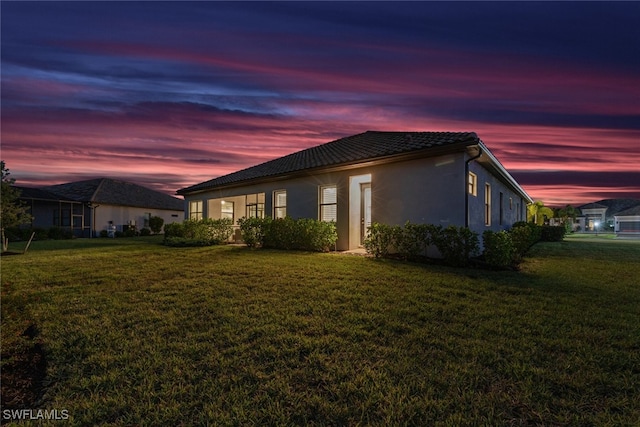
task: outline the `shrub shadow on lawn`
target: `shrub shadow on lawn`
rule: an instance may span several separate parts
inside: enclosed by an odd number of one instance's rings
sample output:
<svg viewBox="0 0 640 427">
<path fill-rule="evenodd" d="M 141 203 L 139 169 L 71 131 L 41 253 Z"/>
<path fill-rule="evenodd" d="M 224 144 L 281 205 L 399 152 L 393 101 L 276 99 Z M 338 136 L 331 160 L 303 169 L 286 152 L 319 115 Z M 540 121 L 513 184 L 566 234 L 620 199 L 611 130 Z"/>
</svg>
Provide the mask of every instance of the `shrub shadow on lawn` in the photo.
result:
<svg viewBox="0 0 640 427">
<path fill-rule="evenodd" d="M 2 367 L 1 400 L 1 406 L 5 410 L 36 408 L 44 393 L 44 384 L 47 368 L 47 363 L 43 346 L 38 340 L 39 330 L 35 324 L 31 324 L 22 334 L 23 344 L 7 355 L 3 352 L 2 357 L 3 363 Z"/>
</svg>

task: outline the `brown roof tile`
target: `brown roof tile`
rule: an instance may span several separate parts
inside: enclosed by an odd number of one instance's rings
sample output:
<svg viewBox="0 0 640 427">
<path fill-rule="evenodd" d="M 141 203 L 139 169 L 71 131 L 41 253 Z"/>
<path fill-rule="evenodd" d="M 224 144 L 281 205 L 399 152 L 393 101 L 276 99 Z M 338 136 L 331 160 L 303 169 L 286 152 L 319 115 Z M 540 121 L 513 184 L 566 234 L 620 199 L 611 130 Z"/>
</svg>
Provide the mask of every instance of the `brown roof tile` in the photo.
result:
<svg viewBox="0 0 640 427">
<path fill-rule="evenodd" d="M 258 165 L 178 190 L 178 195 L 233 184 L 247 182 L 252 180 L 289 174 L 305 170 L 345 165 L 441 147 L 452 146 L 465 146 L 477 144 L 481 141 L 474 132 L 394 132 L 368 131 L 363 133 L 343 138 L 281 157 Z"/>
</svg>

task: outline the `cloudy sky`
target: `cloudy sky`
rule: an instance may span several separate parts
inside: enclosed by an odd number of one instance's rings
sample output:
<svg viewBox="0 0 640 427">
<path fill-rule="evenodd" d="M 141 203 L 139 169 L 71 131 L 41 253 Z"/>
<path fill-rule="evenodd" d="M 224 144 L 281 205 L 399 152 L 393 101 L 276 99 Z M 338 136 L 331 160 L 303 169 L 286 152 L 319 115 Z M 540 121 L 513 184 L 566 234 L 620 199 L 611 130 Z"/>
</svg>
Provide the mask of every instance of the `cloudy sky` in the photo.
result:
<svg viewBox="0 0 640 427">
<path fill-rule="evenodd" d="M 368 130 L 430 131 L 475 131 L 534 199 L 550 204 L 582 203 L 607 198 L 640 197 L 640 6 L 640 2 L 544 2 L 540 3 L 430 2 L 256 2 L 1 2 L 1 156 L 19 185 L 44 185 L 105 176 L 127 180 L 172 194 L 180 188 L 318 144 Z"/>
</svg>

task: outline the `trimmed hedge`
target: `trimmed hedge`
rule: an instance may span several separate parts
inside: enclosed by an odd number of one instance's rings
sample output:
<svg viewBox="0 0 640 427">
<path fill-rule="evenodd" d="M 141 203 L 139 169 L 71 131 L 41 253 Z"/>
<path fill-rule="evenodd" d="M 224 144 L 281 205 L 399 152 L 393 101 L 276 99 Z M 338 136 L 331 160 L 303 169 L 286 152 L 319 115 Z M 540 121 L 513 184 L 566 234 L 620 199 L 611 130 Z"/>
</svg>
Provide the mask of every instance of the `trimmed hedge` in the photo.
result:
<svg viewBox="0 0 640 427">
<path fill-rule="evenodd" d="M 435 246 L 446 264 L 454 266 L 467 266 L 479 253 L 479 243 L 478 234 L 465 227 L 449 226 L 445 228 L 429 224 L 414 224 L 407 221 L 403 226 L 374 223 L 369 228 L 369 235 L 364 244 L 366 251 L 378 258 L 394 257 L 409 260 L 418 260 L 426 257 L 429 247 Z M 565 231 L 564 227 L 539 226 L 531 223 L 520 222 L 514 224 L 511 230 L 495 232 L 487 230 L 483 234 L 483 259 L 486 264 L 500 268 L 508 268 L 519 263 L 532 245 L 539 241 L 562 241 Z"/>
<path fill-rule="evenodd" d="M 255 248 L 259 247 L 292 250 L 301 250 L 327 252 L 333 248 L 337 240 L 337 235 L 335 223 L 303 218 L 295 220 L 289 217 L 274 219 L 270 217 L 263 218 L 241 218 L 238 222 L 241 231 L 242 239 L 247 246 Z"/>
<path fill-rule="evenodd" d="M 368 230 L 369 234 L 364 243 L 365 249 L 377 258 L 393 255 L 404 259 L 415 260 L 424 257 L 429 247 L 433 245 L 437 248 L 445 262 L 450 265 L 461 266 L 467 265 L 470 259 L 478 253 L 479 247 L 478 235 L 467 228 L 463 227 L 449 226 L 445 228 L 429 224 L 414 224 L 408 221 L 402 226 L 391 226 L 374 222 Z"/>
<path fill-rule="evenodd" d="M 200 220 L 186 220 L 181 223 L 173 223 L 164 225 L 164 237 L 163 244 L 170 246 L 207 246 L 220 244 L 226 242 L 233 233 L 232 219 L 202 219 Z"/>
<path fill-rule="evenodd" d="M 5 234 L 11 242 L 22 241 L 30 240 L 31 234 L 35 232 L 34 240 L 64 240 L 73 239 L 74 237 L 72 230 L 68 228 L 54 227 L 56 226 L 48 228 L 36 227 L 30 228 L 14 227 L 5 230 Z"/>
<path fill-rule="evenodd" d="M 508 267 L 512 265 L 514 261 L 514 256 L 515 250 L 512 239 L 512 235 L 506 231 L 502 231 L 496 232 L 488 230 L 483 232 L 484 260 L 490 265 L 498 267 Z"/>
</svg>

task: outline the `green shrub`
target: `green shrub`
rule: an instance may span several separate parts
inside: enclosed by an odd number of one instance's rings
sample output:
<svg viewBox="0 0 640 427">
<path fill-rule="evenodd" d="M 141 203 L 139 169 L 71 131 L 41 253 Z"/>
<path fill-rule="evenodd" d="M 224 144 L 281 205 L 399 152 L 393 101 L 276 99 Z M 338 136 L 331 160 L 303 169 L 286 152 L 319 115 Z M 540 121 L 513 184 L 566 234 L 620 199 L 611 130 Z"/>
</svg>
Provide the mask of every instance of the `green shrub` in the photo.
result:
<svg viewBox="0 0 640 427">
<path fill-rule="evenodd" d="M 493 232 L 495 231 L 487 230 L 483 232 L 483 240 L 484 250 L 483 254 L 486 262 L 491 265 L 498 267 L 507 267 L 513 264 L 514 258 L 514 248 L 511 234 L 505 231 Z"/>
<path fill-rule="evenodd" d="M 453 266 L 464 266 L 468 265 L 470 259 L 478 254 L 479 248 L 479 243 L 478 234 L 465 227 L 458 227 L 451 225 L 445 228 L 436 227 L 433 241 L 446 263 Z"/>
<path fill-rule="evenodd" d="M 534 232 L 533 232 L 531 227 L 525 226 L 518 226 L 512 228 L 509 232 L 511 238 L 513 250 L 513 261 L 516 263 L 520 262 L 524 256 L 535 242 L 533 242 L 532 236 Z"/>
<path fill-rule="evenodd" d="M 394 227 L 393 240 L 393 245 L 399 256 L 405 259 L 416 259 L 425 252 L 430 240 L 430 234 L 428 230 L 426 230 L 425 225 L 410 223 L 408 220 L 403 227 Z"/>
<path fill-rule="evenodd" d="M 271 221 L 271 217 L 261 218 L 255 218 L 253 217 L 249 218 L 244 217 L 237 220 L 241 231 L 241 238 L 246 245 L 253 248 L 262 247 L 264 243 L 266 229 Z"/>
<path fill-rule="evenodd" d="M 73 238 L 73 234 L 71 230 L 58 227 L 51 227 L 48 231 L 46 237 L 44 237 L 44 233 L 39 230 L 36 232 L 36 236 L 41 236 L 44 238 L 49 237 L 47 238 L 54 240 L 60 240 L 71 239 Z M 33 230 L 36 231 L 36 229 Z"/>
<path fill-rule="evenodd" d="M 123 234 L 124 237 L 134 237 L 138 235 L 138 230 L 137 232 L 136 226 L 126 225 L 122 227 L 124 227 Z"/>
<path fill-rule="evenodd" d="M 467 265 L 470 258 L 478 254 L 479 246 L 478 235 L 467 228 L 451 226 L 444 228 L 430 224 L 414 224 L 407 221 L 404 226 L 391 226 L 374 222 L 368 230 L 369 234 L 364 243 L 365 249 L 377 258 L 389 256 L 393 254 L 405 259 L 417 259 L 424 254 L 430 245 L 435 245 L 446 263 L 451 265 L 460 266 Z"/>
<path fill-rule="evenodd" d="M 201 220 L 202 226 L 205 230 L 205 235 L 206 239 L 210 240 L 214 244 L 219 244 L 227 241 L 233 233 L 233 220 L 226 218 L 222 219 L 205 219 Z"/>
<path fill-rule="evenodd" d="M 232 219 L 202 219 L 200 220 L 186 220 L 181 223 L 172 223 L 165 226 L 164 244 L 171 246 L 204 246 L 220 244 L 228 240 L 233 232 Z"/>
<path fill-rule="evenodd" d="M 153 234 L 157 234 L 160 233 L 164 224 L 164 220 L 162 217 L 156 216 L 151 216 L 149 219 L 149 226 L 150 230 Z"/>
<path fill-rule="evenodd" d="M 176 222 L 165 225 L 164 230 L 164 235 L 165 239 L 172 237 L 178 237 L 182 235 L 182 224 L 177 222 Z"/>
<path fill-rule="evenodd" d="M 274 220 L 269 217 L 264 218 L 241 218 L 238 222 L 240 227 L 242 238 L 246 245 L 250 247 L 260 247 L 291 250 L 303 250 L 327 252 L 334 246 L 337 240 L 337 234 L 335 223 L 303 218 L 295 220 L 289 217 Z"/>
<path fill-rule="evenodd" d="M 387 257 L 390 253 L 396 237 L 400 232 L 398 226 L 391 226 L 374 222 L 368 229 L 368 235 L 363 244 L 368 253 L 373 254 L 375 258 Z"/>
<path fill-rule="evenodd" d="M 101 230 L 100 233 L 100 237 L 104 238 L 108 237 L 108 231 L 106 230 Z"/>
<path fill-rule="evenodd" d="M 294 249 L 307 250 L 311 251 L 326 252 L 330 251 L 337 241 L 337 231 L 334 222 L 327 222 L 306 218 L 302 218 L 294 221 L 294 229 L 298 237 Z"/>
<path fill-rule="evenodd" d="M 296 249 L 300 244 L 301 236 L 298 235 L 295 222 L 292 218 L 287 216 L 288 217 L 264 221 L 262 229 L 263 239 L 262 246 L 270 248 L 276 248 L 288 250 L 291 249 Z"/>
<path fill-rule="evenodd" d="M 529 231 L 529 245 L 527 248 L 527 250 L 536 243 L 540 241 L 541 237 L 542 227 L 533 223 L 529 223 L 522 221 L 520 221 L 513 224 L 511 230 L 512 231 L 517 228 L 527 228 Z"/>
<path fill-rule="evenodd" d="M 32 233 L 35 233 L 34 240 L 45 240 L 49 239 L 49 230 L 41 227 L 28 227 L 30 228 L 22 227 L 12 227 L 5 230 L 5 236 L 12 242 L 30 240 Z M 59 235 L 62 235 L 61 231 Z"/>
<path fill-rule="evenodd" d="M 140 231 L 140 236 L 150 236 L 151 234 L 151 230 L 148 228 L 142 228 Z"/>
</svg>

